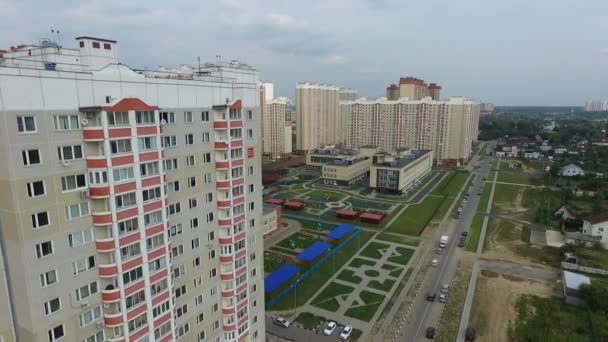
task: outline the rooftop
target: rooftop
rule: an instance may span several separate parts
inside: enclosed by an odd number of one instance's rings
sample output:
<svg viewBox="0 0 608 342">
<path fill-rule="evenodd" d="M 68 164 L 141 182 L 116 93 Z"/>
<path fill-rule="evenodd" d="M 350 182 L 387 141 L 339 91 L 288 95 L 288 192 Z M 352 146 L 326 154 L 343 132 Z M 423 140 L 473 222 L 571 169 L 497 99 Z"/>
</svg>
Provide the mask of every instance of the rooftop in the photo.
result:
<svg viewBox="0 0 608 342">
<path fill-rule="evenodd" d="M 591 282 L 590 278 L 586 276 L 576 273 L 567 271 L 563 271 L 564 273 L 564 282 L 566 287 L 570 289 L 572 289 L 579 290 L 581 285 L 586 284 L 590 284 Z"/>
<path fill-rule="evenodd" d="M 594 214 L 586 217 L 582 220 L 592 223 L 590 224 L 596 224 L 606 222 L 608 221 L 608 213 L 597 213 L 599 214 Z"/>
<path fill-rule="evenodd" d="M 267 203 L 264 203 L 263 206 L 263 215 L 265 215 L 272 212 L 277 210 L 280 206 L 280 205 L 271 204 Z"/>
<path fill-rule="evenodd" d="M 404 167 L 418 159 L 430 153 L 430 150 L 413 150 L 411 154 L 398 158 L 392 161 L 388 161 L 381 163 L 376 164 L 375 166 L 387 167 L 400 169 Z"/>
</svg>

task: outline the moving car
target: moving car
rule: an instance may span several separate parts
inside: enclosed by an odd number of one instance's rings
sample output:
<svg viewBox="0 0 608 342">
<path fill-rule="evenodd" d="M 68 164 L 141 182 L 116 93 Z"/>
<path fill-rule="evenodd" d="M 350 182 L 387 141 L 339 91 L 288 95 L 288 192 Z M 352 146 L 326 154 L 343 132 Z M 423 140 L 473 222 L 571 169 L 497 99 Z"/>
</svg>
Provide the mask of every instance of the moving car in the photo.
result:
<svg viewBox="0 0 608 342">
<path fill-rule="evenodd" d="M 463 231 L 461 234 L 461 236 L 465 236 L 464 237 L 468 236 L 468 231 Z"/>
<path fill-rule="evenodd" d="M 441 289 L 441 293 L 447 294 L 449 291 L 449 284 L 443 284 Z"/>
<path fill-rule="evenodd" d="M 427 297 L 427 301 L 433 302 L 434 300 L 435 302 L 436 294 L 434 293 L 428 293 L 426 299 Z"/>
<path fill-rule="evenodd" d="M 458 244 L 458 247 L 464 247 L 465 245 L 465 240 L 460 240 Z"/>
<path fill-rule="evenodd" d="M 324 331 L 324 335 L 325 335 L 329 336 L 333 334 L 333 333 L 336 329 L 337 325 L 337 323 L 333 321 L 329 321 L 329 322 L 325 328 Z"/>
<path fill-rule="evenodd" d="M 345 325 L 341 333 L 340 334 L 340 339 L 341 339 L 345 340 L 349 338 L 349 337 L 352 332 L 353 327 L 349 325 Z"/>
<path fill-rule="evenodd" d="M 427 327 L 425 336 L 429 339 L 434 339 L 436 334 L 436 329 L 432 327 Z"/>
<path fill-rule="evenodd" d="M 281 327 L 288 328 L 290 324 L 290 323 L 288 320 L 283 317 L 275 317 L 273 321 L 276 325 L 283 326 Z"/>
<path fill-rule="evenodd" d="M 465 332 L 465 340 L 468 341 L 474 341 L 476 336 L 476 330 L 470 327 L 468 327 Z"/>
<path fill-rule="evenodd" d="M 447 303 L 448 299 L 448 294 L 446 293 L 441 293 L 439 297 L 439 301 L 442 303 Z"/>
<path fill-rule="evenodd" d="M 439 263 L 438 259 L 433 259 L 431 263 L 431 266 L 437 267 L 439 264 Z"/>
</svg>

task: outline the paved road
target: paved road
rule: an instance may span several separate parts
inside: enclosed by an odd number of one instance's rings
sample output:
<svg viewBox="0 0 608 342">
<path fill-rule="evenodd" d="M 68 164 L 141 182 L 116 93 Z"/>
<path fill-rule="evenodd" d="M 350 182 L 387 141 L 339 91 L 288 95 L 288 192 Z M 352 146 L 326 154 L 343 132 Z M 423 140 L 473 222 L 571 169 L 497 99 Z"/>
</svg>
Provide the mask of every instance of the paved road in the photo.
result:
<svg viewBox="0 0 608 342">
<path fill-rule="evenodd" d="M 478 163 L 480 167 L 473 179 L 469 200 L 464 205 L 462 213 L 458 219 L 450 218 L 447 227 L 443 228 L 440 235 L 445 234 L 450 236 L 449 243 L 443 254 L 439 256 L 440 266 L 435 268 L 431 268 L 427 277 L 424 281 L 419 292 L 414 301 L 399 337 L 399 341 L 425 341 L 425 332 L 427 327 L 437 327 L 444 305 L 439 302 L 426 302 L 427 293 L 438 293 L 443 283 L 450 283 L 454 276 L 456 271 L 460 249 L 456 246 L 461 233 L 469 228 L 477 211 L 480 198 L 477 194 L 483 191 L 485 182 L 483 178 L 487 178 L 490 172 L 492 159 L 486 159 Z M 472 169 L 479 161 L 476 156 L 467 167 Z"/>
<path fill-rule="evenodd" d="M 459 328 L 459 334 L 456 342 L 461 342 L 465 341 L 465 333 L 469 320 L 478 276 L 480 269 L 487 269 L 498 273 L 511 275 L 538 281 L 554 282 L 559 279 L 559 275 L 557 271 L 554 271 L 526 266 L 505 262 L 482 260 L 478 260 L 474 264 L 468 287 L 464 306 Z"/>
<path fill-rule="evenodd" d="M 338 326 L 331 337 L 323 335 L 321 328 L 317 331 L 311 331 L 293 326 L 286 328 L 281 327 L 273 323 L 272 318 L 267 316 L 266 319 L 266 341 L 285 341 L 308 342 L 332 342 L 339 341 L 339 334 L 342 327 Z"/>
</svg>

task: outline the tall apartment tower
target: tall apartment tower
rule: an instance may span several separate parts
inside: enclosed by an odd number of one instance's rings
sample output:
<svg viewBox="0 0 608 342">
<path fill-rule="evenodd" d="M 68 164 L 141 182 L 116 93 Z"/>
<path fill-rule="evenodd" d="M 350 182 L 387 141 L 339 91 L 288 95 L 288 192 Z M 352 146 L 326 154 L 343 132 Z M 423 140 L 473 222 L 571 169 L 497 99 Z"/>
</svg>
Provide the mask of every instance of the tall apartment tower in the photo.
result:
<svg viewBox="0 0 608 342">
<path fill-rule="evenodd" d="M 342 125 L 339 114 L 339 88 L 331 85 L 312 83 L 298 83 L 296 86 L 296 149 L 300 151 L 310 151 L 324 145 L 336 144 L 340 142 L 341 138 Z"/>
<path fill-rule="evenodd" d="M 260 108 L 260 133 L 263 138 L 264 135 L 264 111 L 266 103 L 271 102 L 274 96 L 274 90 L 273 92 L 274 84 L 267 82 L 261 82 L 259 85 L 259 90 L 260 100 L 259 104 Z"/>
<path fill-rule="evenodd" d="M 394 101 L 399 99 L 400 95 L 400 88 L 395 84 L 390 84 L 386 89 L 386 96 L 387 100 Z"/>
<path fill-rule="evenodd" d="M 442 87 L 441 86 L 436 84 L 437 83 L 431 83 L 428 85 L 427 92 L 427 96 L 429 96 L 434 100 L 438 101 L 442 98 L 440 98 L 441 92 Z"/>
<path fill-rule="evenodd" d="M 399 83 L 399 94 L 398 98 L 395 98 L 393 84 L 387 88 L 387 99 L 392 100 L 396 100 L 399 98 L 407 98 L 410 100 L 421 100 L 425 97 L 430 97 L 434 100 L 440 100 L 440 94 L 442 87 L 435 83 L 426 84 L 424 80 L 413 77 L 401 77 Z M 391 89 L 391 93 L 389 95 L 389 88 Z"/>
<path fill-rule="evenodd" d="M 292 153 L 292 141 L 291 122 L 286 120 L 286 114 L 290 107 L 291 102 L 288 98 L 280 97 L 266 103 L 263 110 L 264 114 L 263 120 L 264 132 L 262 139 L 263 141 L 263 153 L 273 159 L 277 159 Z"/>
<path fill-rule="evenodd" d="M 255 69 L 238 62 L 207 64 L 202 69 L 156 70 L 134 70 L 118 62 L 116 41 L 79 36 L 77 49 L 63 48 L 52 42 L 22 46 L 0 55 L 0 109 L 1 117 L 0 214 L 0 305 L 0 341 L 72 341 L 265 341 L 264 322 L 261 174 L 258 75 Z"/>
<path fill-rule="evenodd" d="M 356 100 L 359 96 L 358 91 L 354 89 L 348 88 L 340 88 L 339 91 L 339 101 L 352 101 Z"/>
</svg>

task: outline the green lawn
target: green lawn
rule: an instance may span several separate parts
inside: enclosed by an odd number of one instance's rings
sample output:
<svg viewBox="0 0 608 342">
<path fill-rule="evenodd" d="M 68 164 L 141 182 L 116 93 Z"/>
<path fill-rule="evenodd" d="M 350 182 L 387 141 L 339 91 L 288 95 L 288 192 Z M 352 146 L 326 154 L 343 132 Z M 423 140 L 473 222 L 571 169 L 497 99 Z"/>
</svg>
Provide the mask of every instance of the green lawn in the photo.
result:
<svg viewBox="0 0 608 342">
<path fill-rule="evenodd" d="M 384 264 L 380 267 L 383 269 L 388 270 L 393 270 L 398 268 L 398 267 L 391 264 Z"/>
<path fill-rule="evenodd" d="M 408 245 L 415 246 L 419 246 L 421 242 L 421 240 L 416 239 L 405 236 L 392 234 L 388 233 L 380 233 L 379 235 L 375 237 L 375 240 L 379 240 L 398 243 Z"/>
<path fill-rule="evenodd" d="M 312 298 L 319 289 L 344 265 L 360 250 L 360 246 L 362 246 L 373 237 L 374 233 L 364 231 L 340 251 L 335 257 L 335 263 L 330 259 L 318 269 L 310 276 L 298 284 L 297 289 L 296 307 L 303 305 L 308 299 Z M 274 310 L 288 310 L 294 308 L 294 295 L 287 295 L 275 304 L 272 308 Z"/>
<path fill-rule="evenodd" d="M 301 313 L 296 317 L 295 322 L 299 323 L 300 324 L 306 329 L 310 330 L 314 329 L 319 326 L 319 325 L 325 321 L 325 318 L 306 312 L 302 312 L 304 313 Z"/>
<path fill-rule="evenodd" d="M 314 190 L 304 196 L 309 200 L 320 202 L 336 202 L 346 197 L 346 196 L 340 193 L 331 191 L 329 190 Z"/>
<path fill-rule="evenodd" d="M 480 212 L 486 212 L 487 209 L 492 187 L 492 183 L 486 183 L 482 192 L 480 199 L 478 210 Z"/>
<path fill-rule="evenodd" d="M 387 259 L 390 262 L 406 266 L 409 260 L 412 256 L 414 254 L 415 250 L 407 248 L 402 247 L 398 247 L 397 246 L 396 251 L 402 255 L 394 256 L 393 256 Z"/>
<path fill-rule="evenodd" d="M 388 292 L 390 291 L 396 281 L 390 279 L 386 279 L 382 282 L 375 280 L 370 281 L 367 285 L 368 287 L 376 289 L 381 291 Z"/>
<path fill-rule="evenodd" d="M 350 197 L 343 202 L 350 203 L 353 209 L 363 209 L 368 210 L 373 209 L 378 210 L 387 211 L 391 208 L 392 204 L 385 203 L 377 201 L 373 199 L 365 200 L 353 197 Z"/>
<path fill-rule="evenodd" d="M 482 226 L 484 218 L 484 216 L 480 215 L 476 215 L 473 220 L 471 225 L 469 229 L 469 234 L 466 241 L 465 250 L 473 252 L 477 251 L 477 246 L 478 244 Z"/>
<path fill-rule="evenodd" d="M 461 189 L 464 184 L 469 176 L 469 173 L 465 172 L 457 172 L 453 179 L 450 182 L 447 186 L 443 189 L 442 194 L 448 195 L 448 196 L 452 197 L 456 196 Z"/>
<path fill-rule="evenodd" d="M 369 260 L 357 258 L 355 258 L 349 265 L 349 266 L 354 268 L 358 268 L 364 265 L 369 266 L 375 266 L 376 264 L 376 262 Z"/>
<path fill-rule="evenodd" d="M 453 281 L 450 285 L 449 294 L 449 299 L 444 308 L 439 324 L 437 337 L 434 341 L 445 342 L 452 342 L 457 340 L 459 325 L 468 286 L 470 271 L 461 269 L 457 272 Z"/>
<path fill-rule="evenodd" d="M 527 173 L 522 171 L 518 168 L 517 170 L 503 171 L 499 171 L 497 182 L 514 183 L 519 184 L 542 185 L 544 182 L 544 173 Z"/>
<path fill-rule="evenodd" d="M 356 276 L 354 271 L 348 269 L 344 269 L 338 274 L 337 279 L 338 279 L 351 283 L 357 284 L 361 283 L 362 279 L 358 276 Z"/>
<path fill-rule="evenodd" d="M 439 185 L 436 186 L 431 193 L 433 195 L 441 195 L 444 193 L 443 191 L 450 183 L 454 178 L 457 174 L 454 172 L 448 172 Z"/>
<path fill-rule="evenodd" d="M 372 241 L 360 252 L 360 255 L 363 256 L 376 259 L 380 259 L 382 256 L 381 250 L 386 249 L 389 247 L 388 245 Z"/>
<path fill-rule="evenodd" d="M 275 253 L 267 251 L 265 251 L 264 254 L 264 271 L 267 272 L 273 272 L 283 265 L 285 263 L 281 256 Z"/>
<path fill-rule="evenodd" d="M 337 224 L 323 222 L 321 223 L 315 221 L 303 219 L 294 219 L 297 221 L 301 223 L 303 227 L 310 229 L 315 230 L 320 227 L 323 230 L 331 230 L 337 227 Z"/>
<path fill-rule="evenodd" d="M 318 240 L 317 238 L 310 235 L 298 232 L 284 239 L 276 245 L 288 249 L 300 248 L 304 249 L 308 247 Z"/>
<path fill-rule="evenodd" d="M 608 269 L 608 251 L 600 248 L 594 248 L 576 247 L 576 254 L 578 259 L 578 263 L 584 266 L 596 268 Z"/>
<path fill-rule="evenodd" d="M 495 212 L 498 210 L 511 209 L 515 206 L 517 197 L 520 192 L 522 197 L 525 190 L 525 187 L 514 185 L 500 184 L 496 184 L 492 205 L 491 212 Z"/>
<path fill-rule="evenodd" d="M 314 306 L 330 311 L 334 312 L 338 310 L 339 306 L 339 302 L 334 298 L 341 295 L 348 294 L 355 288 L 337 283 L 331 283 L 320 293 L 314 299 L 311 303 Z"/>
<path fill-rule="evenodd" d="M 582 307 L 567 305 L 562 297 L 552 297 L 546 298 L 530 295 L 523 295 L 518 300 L 516 306 L 518 317 L 512 330 L 512 340 L 518 341 L 577 342 L 589 342 L 593 341 L 591 328 L 588 315 Z"/>
<path fill-rule="evenodd" d="M 271 249 L 269 250 L 285 254 L 292 255 L 296 256 L 295 255 L 299 254 L 299 253 L 292 249 L 283 248 L 278 246 L 274 246 L 269 248 Z"/>
<path fill-rule="evenodd" d="M 390 276 L 397 278 L 399 277 L 403 270 L 404 269 L 398 268 L 394 270 L 389 273 Z M 409 269 L 408 270 L 408 271 L 412 269 L 411 268 Z"/>
<path fill-rule="evenodd" d="M 388 232 L 392 232 L 409 235 L 420 235 L 424 229 L 426 224 L 432 217 L 442 203 L 443 199 L 442 197 L 431 196 L 427 196 L 420 204 L 407 207 L 387 229 Z"/>
<path fill-rule="evenodd" d="M 360 296 L 365 304 L 363 305 L 349 308 L 345 313 L 346 316 L 352 317 L 361 320 L 366 321 L 370 321 L 382 303 L 385 297 L 384 295 L 381 295 L 367 291 L 361 291 Z"/>
</svg>

